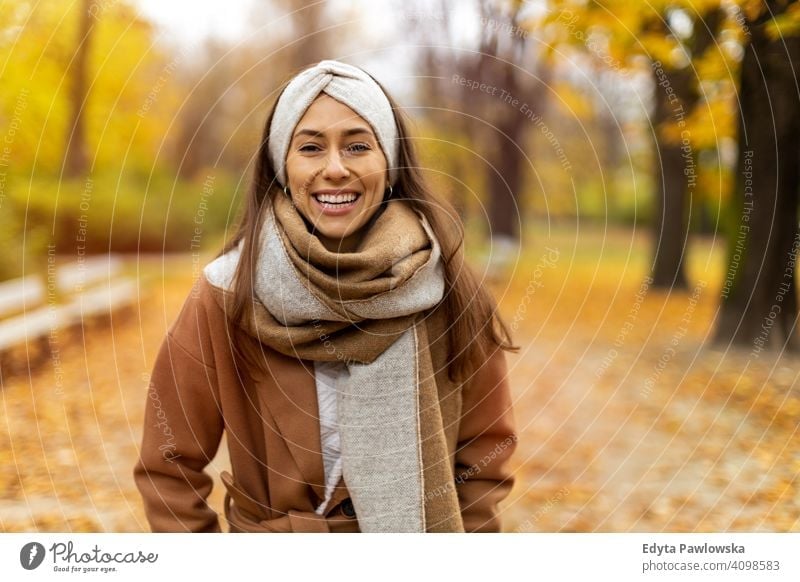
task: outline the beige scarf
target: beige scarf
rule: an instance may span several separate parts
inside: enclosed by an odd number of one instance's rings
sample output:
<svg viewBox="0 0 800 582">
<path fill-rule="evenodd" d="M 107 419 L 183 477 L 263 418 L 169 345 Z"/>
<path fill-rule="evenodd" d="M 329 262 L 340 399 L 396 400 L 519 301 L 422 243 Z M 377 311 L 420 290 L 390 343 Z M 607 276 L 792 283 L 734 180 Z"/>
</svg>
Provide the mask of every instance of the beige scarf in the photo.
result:
<svg viewBox="0 0 800 582">
<path fill-rule="evenodd" d="M 309 230 L 289 199 L 279 194 L 264 213 L 254 291 L 263 309 L 257 304 L 252 321 L 245 324 L 246 330 L 276 351 L 305 360 L 345 362 L 347 369 L 337 380 L 337 406 L 344 478 L 358 516 L 360 529 L 365 532 L 462 532 L 463 526 L 439 408 L 437 391 L 422 311 L 437 305 L 445 292 L 440 247 L 426 219 L 400 200 L 391 200 L 369 228 L 355 253 L 329 252 Z M 239 256 L 237 249 L 220 258 L 229 275 Z"/>
</svg>

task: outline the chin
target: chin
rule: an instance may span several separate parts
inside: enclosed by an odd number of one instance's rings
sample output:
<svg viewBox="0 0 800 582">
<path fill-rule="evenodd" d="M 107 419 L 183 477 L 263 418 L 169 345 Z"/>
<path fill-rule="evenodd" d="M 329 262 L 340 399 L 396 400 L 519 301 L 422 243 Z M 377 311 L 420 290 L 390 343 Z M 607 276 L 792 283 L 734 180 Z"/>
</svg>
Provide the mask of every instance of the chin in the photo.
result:
<svg viewBox="0 0 800 582">
<path fill-rule="evenodd" d="M 331 241 L 342 241 L 348 238 L 351 233 L 337 231 L 328 233 L 322 231 L 318 231 L 322 236 Z"/>
<path fill-rule="evenodd" d="M 332 240 L 347 238 L 355 232 L 359 230 L 359 228 L 350 228 L 349 225 L 340 226 L 321 223 L 316 226 L 316 232 L 325 237 Z"/>
</svg>

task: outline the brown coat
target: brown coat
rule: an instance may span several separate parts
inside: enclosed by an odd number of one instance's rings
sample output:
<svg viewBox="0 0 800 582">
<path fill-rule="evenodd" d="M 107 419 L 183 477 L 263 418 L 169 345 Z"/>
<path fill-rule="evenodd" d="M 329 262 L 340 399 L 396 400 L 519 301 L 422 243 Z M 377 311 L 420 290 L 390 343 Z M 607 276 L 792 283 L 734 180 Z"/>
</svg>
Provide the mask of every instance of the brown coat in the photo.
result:
<svg viewBox="0 0 800 582">
<path fill-rule="evenodd" d="M 323 517 L 313 513 L 324 498 L 324 474 L 313 363 L 288 357 L 263 345 L 269 374 L 248 370 L 241 380 L 237 375 L 226 329 L 224 312 L 217 301 L 219 290 L 201 276 L 169 331 L 156 358 L 147 398 L 141 456 L 134 469 L 134 478 L 142 497 L 152 531 L 183 532 L 220 532 L 218 516 L 206 503 L 213 481 L 204 469 L 214 457 L 225 429 L 232 471 L 221 474 L 226 489 L 225 512 L 232 531 L 273 532 L 359 532 L 345 483 L 341 479 Z M 438 394 L 465 531 L 500 531 L 497 503 L 507 496 L 514 482 L 507 462 L 517 445 L 504 353 L 498 349 L 459 390 Z M 438 308 L 426 320 L 436 378 L 446 375 L 446 324 Z M 234 341 L 257 341 L 243 334 Z"/>
</svg>

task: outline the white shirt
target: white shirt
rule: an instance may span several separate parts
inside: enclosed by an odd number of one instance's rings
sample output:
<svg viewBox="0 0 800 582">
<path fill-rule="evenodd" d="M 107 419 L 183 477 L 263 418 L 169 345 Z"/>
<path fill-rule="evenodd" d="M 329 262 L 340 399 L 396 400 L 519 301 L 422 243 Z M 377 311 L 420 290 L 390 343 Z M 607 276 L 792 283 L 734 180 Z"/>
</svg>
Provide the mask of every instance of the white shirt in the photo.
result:
<svg viewBox="0 0 800 582">
<path fill-rule="evenodd" d="M 322 503 L 316 508 L 315 513 L 322 515 L 342 475 L 342 464 L 340 439 L 338 425 L 336 382 L 338 378 L 346 369 L 346 365 L 341 362 L 314 362 L 320 425 L 321 449 L 323 460 L 325 479 L 325 497 Z"/>
</svg>

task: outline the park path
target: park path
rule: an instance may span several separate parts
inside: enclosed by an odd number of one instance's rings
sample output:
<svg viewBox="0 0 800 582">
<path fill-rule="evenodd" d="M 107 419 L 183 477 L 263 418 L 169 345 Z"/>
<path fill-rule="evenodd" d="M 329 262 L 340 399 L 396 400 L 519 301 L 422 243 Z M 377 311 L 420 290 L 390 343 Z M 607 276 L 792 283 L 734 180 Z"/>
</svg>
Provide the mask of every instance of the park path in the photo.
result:
<svg viewBox="0 0 800 582">
<path fill-rule="evenodd" d="M 508 531 L 618 532 L 633 531 L 800 531 L 800 440 L 797 433 L 800 404 L 798 385 L 799 360 L 794 356 L 715 349 L 710 340 L 718 294 L 714 287 L 667 294 L 643 288 L 640 279 L 595 284 L 584 306 L 543 310 L 553 321 L 522 326 L 522 354 L 509 357 L 515 394 L 515 410 L 520 428 L 520 447 L 515 460 L 518 482 L 505 507 Z M 540 304 L 547 306 L 560 304 L 545 292 Z"/>
<path fill-rule="evenodd" d="M 715 292 L 711 288 L 692 303 L 691 293 L 665 295 L 649 290 L 643 298 L 640 277 L 581 280 L 583 275 L 553 270 L 547 283 L 531 294 L 519 283 L 494 286 L 504 315 L 516 323 L 520 354 L 508 357 L 520 438 L 515 462 L 516 486 L 502 507 L 506 531 L 798 531 L 800 527 L 800 446 L 797 432 L 800 404 L 797 384 L 799 367 L 797 359 L 720 352 L 705 346 L 715 307 Z M 65 381 L 58 384 L 52 361 L 28 377 L 3 380 L 0 419 L 0 531 L 147 531 L 147 526 L 131 473 L 140 439 L 148 373 L 168 325 L 177 314 L 192 285 L 192 258 L 182 256 L 139 262 L 142 292 L 139 306 L 106 325 L 60 337 L 59 367 Z M 209 470 L 214 476 L 227 467 L 224 444 Z M 209 503 L 221 512 L 222 489 L 218 481 Z M 621 329 L 627 329 L 619 347 L 613 348 Z M 583 290 L 583 295 L 565 294 L 564 288 Z M 522 304 L 530 306 L 520 318 Z"/>
</svg>

